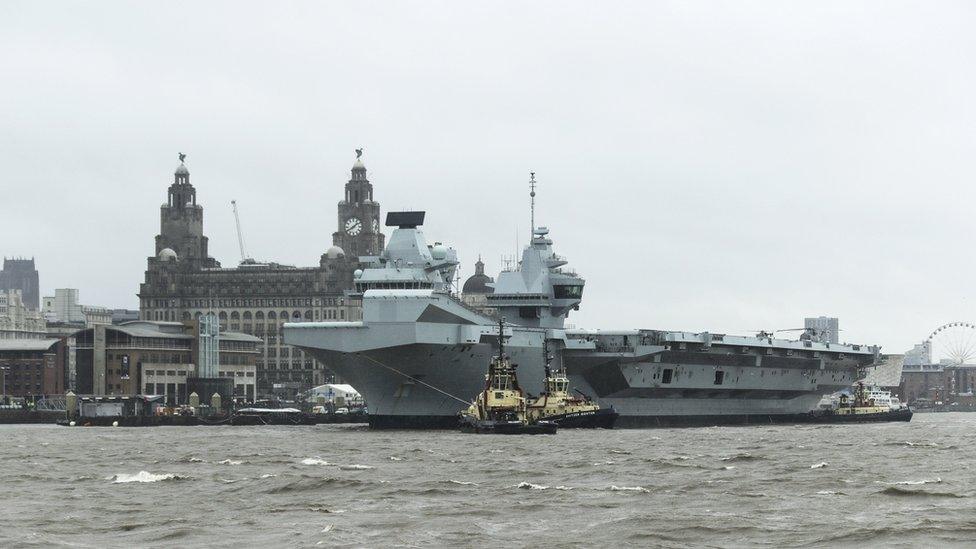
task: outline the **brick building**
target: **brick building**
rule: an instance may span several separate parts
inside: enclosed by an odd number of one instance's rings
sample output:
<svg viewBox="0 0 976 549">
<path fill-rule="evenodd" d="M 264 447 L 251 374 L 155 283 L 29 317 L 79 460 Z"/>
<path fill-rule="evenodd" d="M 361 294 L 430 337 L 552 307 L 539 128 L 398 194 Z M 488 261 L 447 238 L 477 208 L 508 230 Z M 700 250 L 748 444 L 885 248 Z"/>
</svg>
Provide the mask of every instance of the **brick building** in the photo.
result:
<svg viewBox="0 0 976 549">
<path fill-rule="evenodd" d="M 46 395 L 62 395 L 65 391 L 65 368 L 67 352 L 67 346 L 64 339 L 0 339 L 0 382 L 3 386 L 3 395 L 10 397 L 26 397 Z"/>
<path fill-rule="evenodd" d="M 118 325 L 98 325 L 75 334 L 75 371 L 73 377 L 75 391 L 80 394 L 112 395 L 154 394 L 166 396 L 169 404 L 186 404 L 188 398 L 186 387 L 187 377 L 197 377 L 200 360 L 200 341 L 198 320 L 184 322 L 163 322 L 135 321 Z M 234 396 L 251 401 L 256 398 L 256 363 L 261 342 L 259 338 L 240 333 L 224 332 L 219 334 L 219 377 L 234 378 Z"/>
<path fill-rule="evenodd" d="M 898 391 L 901 399 L 910 404 L 919 399 L 923 399 L 948 404 L 955 402 L 969 406 L 976 405 L 976 365 L 964 364 L 945 365 L 941 364 L 905 365 L 902 375 L 901 384 Z"/>
</svg>

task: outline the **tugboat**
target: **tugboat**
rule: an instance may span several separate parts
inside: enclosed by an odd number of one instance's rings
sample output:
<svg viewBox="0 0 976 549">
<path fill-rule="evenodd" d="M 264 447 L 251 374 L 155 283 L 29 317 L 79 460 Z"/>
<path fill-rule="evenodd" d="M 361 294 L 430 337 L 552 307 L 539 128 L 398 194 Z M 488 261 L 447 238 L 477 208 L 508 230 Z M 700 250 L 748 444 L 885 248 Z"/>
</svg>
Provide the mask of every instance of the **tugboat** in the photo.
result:
<svg viewBox="0 0 976 549">
<path fill-rule="evenodd" d="M 474 400 L 469 408 L 459 414 L 459 427 L 462 432 L 485 434 L 555 434 L 558 426 L 556 422 L 529 417 L 526 395 L 517 381 L 516 366 L 511 363 L 504 351 L 504 318 L 499 321 L 499 353 L 490 360 L 483 390 Z"/>
<path fill-rule="evenodd" d="M 551 421 L 564 428 L 600 428 L 611 429 L 620 414 L 612 408 L 602 408 L 587 395 L 578 391 L 579 396 L 569 393 L 569 380 L 564 370 L 560 369 L 554 372 L 551 367 L 551 356 L 547 338 L 543 343 L 545 366 L 545 391 L 537 398 L 529 398 L 526 406 L 529 419 L 537 421 Z"/>
<path fill-rule="evenodd" d="M 908 405 L 895 404 L 890 397 L 886 400 L 879 402 L 873 393 L 869 395 L 862 381 L 856 384 L 852 398 L 845 394 L 840 396 L 837 406 L 812 412 L 812 416 L 815 421 L 834 423 L 888 422 L 895 421 L 909 422 L 914 414 Z"/>
</svg>

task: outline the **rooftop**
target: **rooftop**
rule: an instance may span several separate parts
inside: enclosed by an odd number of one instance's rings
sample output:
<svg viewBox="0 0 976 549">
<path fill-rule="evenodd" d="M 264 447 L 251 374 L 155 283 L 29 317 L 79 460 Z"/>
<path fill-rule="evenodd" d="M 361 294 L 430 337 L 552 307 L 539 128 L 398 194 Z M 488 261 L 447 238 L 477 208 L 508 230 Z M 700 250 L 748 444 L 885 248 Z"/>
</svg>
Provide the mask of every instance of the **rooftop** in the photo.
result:
<svg viewBox="0 0 976 549">
<path fill-rule="evenodd" d="M 49 349 L 59 341 L 58 339 L 2 339 L 0 342 L 0 351 L 44 351 Z"/>
</svg>

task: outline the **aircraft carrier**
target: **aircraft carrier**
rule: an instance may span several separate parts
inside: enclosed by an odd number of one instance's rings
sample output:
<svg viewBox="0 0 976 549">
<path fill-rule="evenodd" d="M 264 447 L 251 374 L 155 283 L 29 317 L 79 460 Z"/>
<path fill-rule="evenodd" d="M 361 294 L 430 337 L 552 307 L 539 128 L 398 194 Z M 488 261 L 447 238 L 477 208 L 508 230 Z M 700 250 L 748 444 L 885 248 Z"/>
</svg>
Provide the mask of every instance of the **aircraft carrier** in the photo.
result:
<svg viewBox="0 0 976 549">
<path fill-rule="evenodd" d="M 755 337 L 662 330 L 589 331 L 565 329 L 565 318 L 580 307 L 585 283 L 554 250 L 547 228 L 537 227 L 516 268 L 501 272 L 485 307 L 473 308 L 454 295 L 451 284 L 458 262 L 455 250 L 440 244 L 428 245 L 421 228 L 425 212 L 390 212 L 386 224 L 395 228 L 383 253 L 354 275 L 363 303 L 362 321 L 289 323 L 284 326 L 284 341 L 314 355 L 360 392 L 368 404 L 370 426 L 377 428 L 451 428 L 457 426 L 457 415 L 482 388 L 486 366 L 498 344 L 497 316 L 505 318 L 506 351 L 519 369 L 519 381 L 529 393 L 538 394 L 543 389 L 544 369 L 543 343 L 548 340 L 555 367 L 564 366 L 573 388 L 620 412 L 617 426 L 626 427 L 763 423 L 806 420 L 823 395 L 849 388 L 879 357 L 879 347 L 828 343 L 808 334 L 798 340 L 778 339 L 764 332 Z"/>
</svg>

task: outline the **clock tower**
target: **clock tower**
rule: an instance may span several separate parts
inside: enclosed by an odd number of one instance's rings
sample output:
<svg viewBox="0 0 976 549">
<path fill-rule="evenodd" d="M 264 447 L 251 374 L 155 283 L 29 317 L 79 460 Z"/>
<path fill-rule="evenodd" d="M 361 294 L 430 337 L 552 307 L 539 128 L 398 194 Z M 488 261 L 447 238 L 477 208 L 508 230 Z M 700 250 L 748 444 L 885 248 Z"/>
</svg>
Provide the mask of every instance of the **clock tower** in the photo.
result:
<svg viewBox="0 0 976 549">
<path fill-rule="evenodd" d="M 345 197 L 338 205 L 338 230 L 333 235 L 333 244 L 341 248 L 349 259 L 361 256 L 379 255 L 384 247 L 384 236 L 380 231 L 380 203 L 373 201 L 373 188 L 367 177 L 366 169 L 361 159 L 363 149 L 356 149 L 357 158 L 351 170 L 351 178 L 345 186 Z"/>
</svg>

